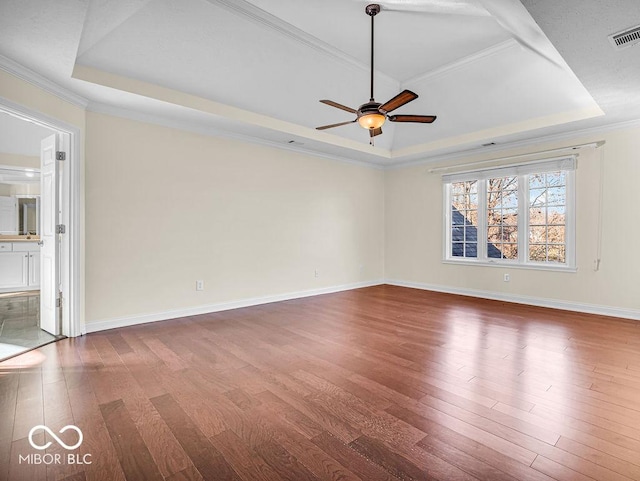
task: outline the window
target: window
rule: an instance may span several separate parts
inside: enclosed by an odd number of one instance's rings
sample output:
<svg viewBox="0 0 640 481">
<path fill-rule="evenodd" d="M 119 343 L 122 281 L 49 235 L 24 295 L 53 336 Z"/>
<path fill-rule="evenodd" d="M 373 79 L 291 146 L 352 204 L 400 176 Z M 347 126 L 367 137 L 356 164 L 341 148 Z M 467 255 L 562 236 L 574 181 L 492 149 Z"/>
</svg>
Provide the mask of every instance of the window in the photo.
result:
<svg viewBox="0 0 640 481">
<path fill-rule="evenodd" d="M 457 257 L 466 257 L 477 258 L 477 245 L 478 239 L 477 235 L 478 219 L 478 200 L 477 181 L 455 183 L 452 186 L 452 209 L 451 248 L 452 256 Z"/>
<path fill-rule="evenodd" d="M 512 265 L 547 268 L 574 269 L 574 224 L 573 183 L 575 172 L 575 158 L 571 157 L 502 168 L 495 168 L 472 172 L 445 175 L 443 179 L 445 187 L 446 222 L 445 257 L 446 261 L 501 265 Z"/>
<path fill-rule="evenodd" d="M 566 263 L 566 173 L 562 172 L 538 174 L 529 176 L 529 248 L 528 257 L 530 261 L 541 262 L 553 262 Z"/>
<path fill-rule="evenodd" d="M 487 179 L 487 258 L 518 259 L 518 177 L 513 176 L 509 177 Z"/>
</svg>

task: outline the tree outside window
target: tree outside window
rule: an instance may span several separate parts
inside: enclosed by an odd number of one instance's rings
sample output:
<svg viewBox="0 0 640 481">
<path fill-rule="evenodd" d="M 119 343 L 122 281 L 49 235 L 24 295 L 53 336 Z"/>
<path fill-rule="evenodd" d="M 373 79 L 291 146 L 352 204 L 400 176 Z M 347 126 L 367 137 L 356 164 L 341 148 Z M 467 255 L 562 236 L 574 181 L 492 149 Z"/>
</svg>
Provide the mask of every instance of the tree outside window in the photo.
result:
<svg viewBox="0 0 640 481">
<path fill-rule="evenodd" d="M 548 170 L 534 171 L 531 166 L 524 166 L 525 170 L 504 168 L 459 175 L 453 173 L 452 178 L 464 177 L 460 180 L 445 182 L 448 202 L 446 252 L 446 260 L 511 264 L 516 265 L 574 267 L 574 214 L 572 198 L 575 158 L 568 158 L 544 163 L 544 167 L 567 165 L 571 170 Z"/>
</svg>

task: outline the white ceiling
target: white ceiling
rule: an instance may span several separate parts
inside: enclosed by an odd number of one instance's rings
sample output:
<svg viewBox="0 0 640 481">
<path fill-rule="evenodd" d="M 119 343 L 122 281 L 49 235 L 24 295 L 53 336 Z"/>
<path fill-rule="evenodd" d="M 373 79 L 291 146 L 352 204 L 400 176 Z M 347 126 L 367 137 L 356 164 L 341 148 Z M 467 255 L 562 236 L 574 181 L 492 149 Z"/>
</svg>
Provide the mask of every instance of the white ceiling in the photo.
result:
<svg viewBox="0 0 640 481">
<path fill-rule="evenodd" d="M 3 0 L 0 4 L 0 54 L 90 100 L 90 109 L 126 115 L 210 133 L 218 132 L 285 145 L 295 139 L 299 148 L 326 155 L 387 165 L 473 148 L 488 142 L 502 143 L 640 117 L 640 88 L 633 81 L 637 76 L 639 46 L 622 53 L 613 51 L 605 36 L 633 25 L 636 0 L 603 1 L 499 0 L 387 0 L 376 20 L 376 100 L 383 102 L 407 87 L 421 96 L 394 113 L 437 114 L 435 124 L 386 124 L 374 147 L 368 146 L 368 134 L 356 124 L 320 132 L 316 126 L 350 120 L 353 115 L 317 102 L 324 97 L 355 108 L 369 99 L 369 18 L 364 12 L 367 0 L 136 0 Z M 602 65 L 613 68 L 603 73 Z"/>
</svg>

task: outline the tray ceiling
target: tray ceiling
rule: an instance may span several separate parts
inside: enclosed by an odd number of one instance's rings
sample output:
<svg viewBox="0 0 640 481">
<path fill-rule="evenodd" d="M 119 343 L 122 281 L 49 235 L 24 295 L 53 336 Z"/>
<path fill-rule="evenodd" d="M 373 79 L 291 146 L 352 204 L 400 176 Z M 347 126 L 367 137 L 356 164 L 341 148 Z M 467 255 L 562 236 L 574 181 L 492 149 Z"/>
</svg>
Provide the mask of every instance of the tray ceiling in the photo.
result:
<svg viewBox="0 0 640 481">
<path fill-rule="evenodd" d="M 0 49 L 0 53 L 44 74 L 89 99 L 102 111 L 109 106 L 171 117 L 184 123 L 277 143 L 293 140 L 314 152 L 387 165 L 441 153 L 474 148 L 485 143 L 549 130 L 604 115 L 601 109 L 523 5 L 518 0 L 412 0 L 380 2 L 384 9 L 376 18 L 376 101 L 383 102 L 408 87 L 421 97 L 393 113 L 434 114 L 439 118 L 434 124 L 386 124 L 374 147 L 370 146 L 367 132 L 355 124 L 319 133 L 316 126 L 350 120 L 352 115 L 317 102 L 325 97 L 355 108 L 369 99 L 369 18 L 364 12 L 367 1 L 347 0 L 134 0 L 127 2 L 115 0 L 60 1 L 60 10 L 66 13 L 67 28 L 53 46 L 62 63 L 37 65 L 37 53 L 30 52 L 15 39 Z M 47 46 L 33 36 L 46 20 L 27 16 L 48 2 L 7 0 L 0 9 L 0 13 L 14 21 L 10 29 L 38 53 Z"/>
</svg>

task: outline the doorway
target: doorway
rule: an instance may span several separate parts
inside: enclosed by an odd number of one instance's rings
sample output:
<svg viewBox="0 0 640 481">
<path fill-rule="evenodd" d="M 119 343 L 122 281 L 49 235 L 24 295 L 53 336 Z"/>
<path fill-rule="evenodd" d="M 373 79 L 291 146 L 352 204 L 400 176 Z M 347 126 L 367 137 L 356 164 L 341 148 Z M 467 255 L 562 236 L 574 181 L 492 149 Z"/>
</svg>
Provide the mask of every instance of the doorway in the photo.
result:
<svg viewBox="0 0 640 481">
<path fill-rule="evenodd" d="M 9 254 L 0 258 L 0 359 L 15 355 L 61 337 L 81 335 L 77 293 L 79 289 L 78 272 L 79 243 L 78 228 L 78 147 L 79 131 L 75 128 L 0 98 L 0 197 L 9 208 L 0 211 L 0 255 Z M 41 140 L 55 138 L 54 156 L 57 176 L 54 183 L 48 181 L 48 169 L 44 179 L 40 179 L 42 166 L 49 163 Z M 44 266 L 42 261 L 45 239 L 54 239 L 47 250 Z M 42 324 L 44 311 L 49 314 L 46 325 Z M 51 320 L 51 311 L 55 311 L 55 321 Z"/>
</svg>

